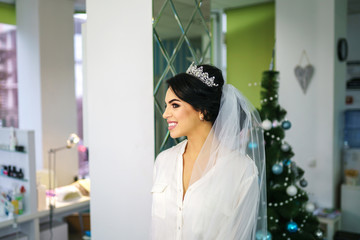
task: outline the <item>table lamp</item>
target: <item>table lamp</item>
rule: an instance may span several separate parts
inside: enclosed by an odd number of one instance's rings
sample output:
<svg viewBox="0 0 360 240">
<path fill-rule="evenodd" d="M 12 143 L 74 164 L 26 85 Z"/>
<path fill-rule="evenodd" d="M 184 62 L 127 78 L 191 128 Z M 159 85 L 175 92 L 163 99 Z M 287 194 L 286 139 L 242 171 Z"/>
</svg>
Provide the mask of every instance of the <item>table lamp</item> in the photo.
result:
<svg viewBox="0 0 360 240">
<path fill-rule="evenodd" d="M 56 162 L 56 152 L 66 149 L 69 149 L 75 146 L 79 141 L 80 140 L 78 136 L 74 133 L 71 133 L 69 137 L 66 142 L 66 145 L 61 147 L 55 148 L 50 149 L 48 153 L 49 155 L 48 163 L 49 177 L 49 192 L 50 198 L 49 205 L 51 209 L 51 205 L 55 206 L 55 202 L 51 202 L 54 200 L 55 192 L 55 188 L 56 170 L 55 166 Z"/>
<path fill-rule="evenodd" d="M 49 196 L 49 206 L 50 214 L 49 218 L 50 224 L 51 240 L 52 238 L 52 225 L 53 211 L 55 207 L 55 187 L 56 171 L 55 167 L 56 159 L 56 152 L 66 149 L 69 149 L 73 147 L 79 142 L 80 138 L 74 133 L 71 133 L 69 137 L 66 142 L 66 145 L 61 147 L 55 148 L 50 149 L 48 152 L 48 166 L 49 184 L 49 188 L 48 192 Z"/>
</svg>

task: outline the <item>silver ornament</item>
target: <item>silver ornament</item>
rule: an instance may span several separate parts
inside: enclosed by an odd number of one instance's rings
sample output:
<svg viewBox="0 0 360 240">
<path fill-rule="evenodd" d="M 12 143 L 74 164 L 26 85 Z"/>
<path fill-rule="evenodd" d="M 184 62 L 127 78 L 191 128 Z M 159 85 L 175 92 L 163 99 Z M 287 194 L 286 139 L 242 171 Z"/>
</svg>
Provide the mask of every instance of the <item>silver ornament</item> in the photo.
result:
<svg viewBox="0 0 360 240">
<path fill-rule="evenodd" d="M 283 172 L 283 168 L 281 164 L 274 164 L 272 167 L 272 171 L 275 175 L 279 175 Z"/>
<path fill-rule="evenodd" d="M 265 130 L 270 130 L 272 128 L 272 124 L 270 120 L 266 119 L 262 122 L 262 128 Z"/>
<path fill-rule="evenodd" d="M 324 238 L 323 237 L 323 232 L 319 229 L 315 232 L 315 236 L 320 239 Z"/>
<path fill-rule="evenodd" d="M 301 187 L 305 187 L 309 184 L 308 183 L 305 179 L 301 179 L 300 182 Z"/>
<path fill-rule="evenodd" d="M 291 186 L 287 187 L 286 192 L 289 196 L 293 196 L 297 194 L 297 188 L 293 185 L 289 185 Z"/>
<path fill-rule="evenodd" d="M 281 150 L 284 152 L 288 152 L 290 150 L 290 146 L 286 143 L 285 143 L 281 145 Z"/>
<path fill-rule="evenodd" d="M 307 212 L 311 213 L 315 210 L 315 206 L 314 203 L 310 202 L 307 202 L 305 208 Z"/>
</svg>

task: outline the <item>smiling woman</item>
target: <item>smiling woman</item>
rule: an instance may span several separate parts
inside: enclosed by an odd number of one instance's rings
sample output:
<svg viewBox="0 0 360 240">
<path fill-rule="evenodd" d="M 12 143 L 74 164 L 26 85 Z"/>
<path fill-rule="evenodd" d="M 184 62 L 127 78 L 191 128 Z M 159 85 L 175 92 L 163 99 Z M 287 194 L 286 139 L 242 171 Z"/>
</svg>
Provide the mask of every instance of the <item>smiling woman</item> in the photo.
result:
<svg viewBox="0 0 360 240">
<path fill-rule="evenodd" d="M 165 102 L 168 105 L 164 111 L 163 118 L 167 119 L 169 126 L 170 136 L 173 138 L 178 138 L 183 136 L 198 135 L 205 130 L 209 131 L 217 116 L 219 110 L 221 95 L 221 89 L 224 83 L 224 81 L 220 70 L 209 65 L 201 65 L 205 72 L 211 70 L 214 75 L 216 87 L 210 87 L 198 80 L 195 76 L 185 73 L 181 73 L 167 80 L 169 87 L 166 93 Z"/>
<path fill-rule="evenodd" d="M 263 137 L 260 126 L 261 122 L 256 111 L 248 101 L 231 85 L 224 85 L 224 81 L 220 70 L 210 65 L 195 66 L 193 63 L 185 73 L 181 73 L 169 79 L 165 100 L 166 107 L 162 117 L 166 119 L 171 138 L 187 137 L 187 139 L 175 146 L 159 154 L 155 163 L 154 172 L 154 184 L 152 190 L 153 199 L 152 210 L 152 239 L 255 239 L 256 226 L 266 234 L 266 213 L 264 157 Z"/>
<path fill-rule="evenodd" d="M 169 107 L 166 107 L 163 117 L 167 120 L 168 126 L 169 131 L 172 138 L 178 138 L 183 136 L 187 136 L 190 134 L 200 126 L 202 115 L 202 113 L 197 111 L 188 103 L 184 101 L 179 100 L 170 87 L 166 94 L 166 99 L 172 99 L 169 101 Z"/>
<path fill-rule="evenodd" d="M 196 111 L 188 102 L 182 101 L 176 96 L 171 88 L 168 88 L 166 95 L 166 100 L 169 99 L 167 106 L 163 115 L 163 118 L 167 120 L 168 125 L 168 129 L 172 138 L 178 138 L 183 136 L 187 136 L 190 133 L 198 128 L 200 124 L 201 113 Z"/>
</svg>

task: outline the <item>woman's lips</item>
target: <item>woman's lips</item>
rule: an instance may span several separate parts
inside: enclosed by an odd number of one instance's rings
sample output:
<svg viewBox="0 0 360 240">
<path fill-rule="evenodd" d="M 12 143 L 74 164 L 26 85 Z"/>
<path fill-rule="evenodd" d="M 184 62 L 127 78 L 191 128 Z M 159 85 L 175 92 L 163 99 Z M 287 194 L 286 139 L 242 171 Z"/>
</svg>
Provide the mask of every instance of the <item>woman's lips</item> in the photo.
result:
<svg viewBox="0 0 360 240">
<path fill-rule="evenodd" d="M 177 122 L 168 122 L 168 130 L 172 130 L 173 129 L 177 126 Z"/>
</svg>

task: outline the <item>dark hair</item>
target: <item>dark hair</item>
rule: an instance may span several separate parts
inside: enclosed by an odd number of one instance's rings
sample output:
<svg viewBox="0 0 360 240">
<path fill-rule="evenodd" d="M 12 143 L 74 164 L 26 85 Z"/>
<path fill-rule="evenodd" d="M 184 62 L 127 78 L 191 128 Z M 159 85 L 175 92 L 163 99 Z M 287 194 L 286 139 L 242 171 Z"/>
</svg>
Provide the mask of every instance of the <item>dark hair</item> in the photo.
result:
<svg viewBox="0 0 360 240">
<path fill-rule="evenodd" d="M 184 101 L 188 103 L 197 111 L 202 112 L 204 116 L 204 120 L 214 123 L 217 117 L 219 111 L 220 103 L 224 81 L 221 70 L 213 66 L 209 65 L 200 65 L 198 67 L 203 67 L 203 71 L 208 73 L 210 77 L 215 77 L 214 83 L 218 84 L 218 86 L 209 87 L 195 76 L 186 73 L 182 73 L 178 74 L 171 78 L 167 80 L 168 85 L 173 91 L 177 97 Z"/>
</svg>

